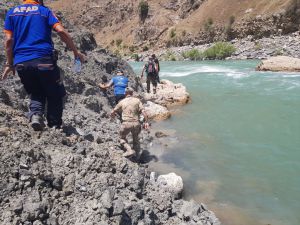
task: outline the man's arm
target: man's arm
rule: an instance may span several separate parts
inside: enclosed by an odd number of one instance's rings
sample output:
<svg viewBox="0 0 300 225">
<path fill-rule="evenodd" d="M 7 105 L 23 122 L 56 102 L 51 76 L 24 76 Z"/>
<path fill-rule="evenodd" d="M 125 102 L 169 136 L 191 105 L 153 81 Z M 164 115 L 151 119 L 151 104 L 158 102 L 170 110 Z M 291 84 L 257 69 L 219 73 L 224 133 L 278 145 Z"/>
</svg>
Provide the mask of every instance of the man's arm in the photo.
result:
<svg viewBox="0 0 300 225">
<path fill-rule="evenodd" d="M 141 101 L 139 104 L 139 108 L 140 112 L 143 116 L 144 117 L 144 121 L 143 128 L 147 130 L 148 128 L 149 130 L 148 116 L 142 103 Z"/>
<path fill-rule="evenodd" d="M 5 49 L 7 60 L 5 66 L 4 71 L 1 77 L 1 80 L 3 80 L 7 78 L 10 72 L 13 72 L 13 75 L 15 75 L 15 70 L 13 64 L 13 33 L 10 31 L 5 30 Z"/>
<path fill-rule="evenodd" d="M 57 24 L 54 29 L 55 29 L 63 42 L 66 43 L 67 47 L 71 49 L 73 51 L 74 55 L 75 58 L 79 58 L 82 64 L 85 60 L 83 54 L 79 52 L 72 39 L 68 32 L 66 31 L 65 30 L 61 24 Z"/>
<path fill-rule="evenodd" d="M 99 87 L 103 89 L 107 89 L 113 85 L 113 80 L 111 80 L 111 81 L 105 84 L 101 83 L 98 84 Z"/>
<path fill-rule="evenodd" d="M 149 129 L 148 116 L 145 110 L 143 108 L 142 113 L 142 114 L 144 118 L 144 124 L 143 125 L 144 129 L 148 130 Z"/>
<path fill-rule="evenodd" d="M 111 117 L 114 118 L 116 114 L 116 112 L 120 111 L 122 107 L 121 103 L 122 104 L 123 103 L 119 102 L 112 111 L 111 113 Z"/>
</svg>

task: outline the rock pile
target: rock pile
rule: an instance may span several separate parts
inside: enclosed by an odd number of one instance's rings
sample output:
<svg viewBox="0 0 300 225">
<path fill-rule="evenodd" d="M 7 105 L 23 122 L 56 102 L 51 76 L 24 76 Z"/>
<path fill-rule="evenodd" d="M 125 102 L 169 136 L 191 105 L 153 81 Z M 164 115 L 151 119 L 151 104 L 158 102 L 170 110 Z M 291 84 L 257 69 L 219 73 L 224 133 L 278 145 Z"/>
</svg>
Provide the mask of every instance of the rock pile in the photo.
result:
<svg viewBox="0 0 300 225">
<path fill-rule="evenodd" d="M 80 75 L 76 75 L 71 72 L 72 56 L 64 51 L 64 46 L 55 41 L 60 53 L 60 59 L 59 63 L 64 75 L 66 88 L 68 93 L 64 113 L 64 126 L 63 131 L 47 129 L 43 132 L 34 132 L 28 127 L 27 120 L 24 115 L 27 110 L 28 99 L 17 77 L 11 78 L 1 83 L 0 90 L 0 219 L 0 225 L 51 225 L 74 224 L 78 225 L 109 224 L 135 225 L 172 224 L 197 224 L 202 225 L 220 224 L 217 218 L 203 205 L 192 202 L 187 202 L 177 197 L 167 189 L 162 189 L 159 182 L 150 179 L 150 173 L 147 169 L 147 165 L 136 163 L 122 157 L 122 151 L 118 142 L 118 136 L 119 120 L 111 122 L 109 116 L 112 106 L 111 102 L 112 92 L 101 93 L 96 86 L 105 77 L 110 79 L 112 70 L 119 67 L 127 71 L 131 84 L 139 93 L 141 85 L 135 78 L 131 68 L 126 63 L 94 45 L 93 36 L 84 31 L 79 32 L 73 29 L 72 36 L 83 37 L 79 41 L 81 50 L 86 52 L 88 61 Z M 150 138 L 146 132 L 140 136 L 143 144 L 142 149 L 146 151 Z M 0 56 L 0 72 L 2 68 L 4 56 Z M 0 25 L 3 26 L 3 18 L 0 18 Z"/>
</svg>

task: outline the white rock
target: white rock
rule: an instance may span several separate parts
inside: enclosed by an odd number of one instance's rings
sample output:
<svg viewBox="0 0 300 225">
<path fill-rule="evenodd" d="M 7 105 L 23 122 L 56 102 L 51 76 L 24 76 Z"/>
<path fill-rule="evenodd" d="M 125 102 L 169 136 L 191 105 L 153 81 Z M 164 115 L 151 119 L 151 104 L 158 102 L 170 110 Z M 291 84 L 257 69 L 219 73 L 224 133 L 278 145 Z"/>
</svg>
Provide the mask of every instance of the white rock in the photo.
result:
<svg viewBox="0 0 300 225">
<path fill-rule="evenodd" d="M 165 189 L 170 192 L 174 195 L 174 198 L 176 198 L 180 197 L 183 191 L 183 182 L 182 178 L 174 173 L 170 173 L 165 175 L 161 175 L 157 178 L 157 182 L 160 187 Z"/>
<path fill-rule="evenodd" d="M 149 100 L 145 106 L 145 110 L 147 114 L 149 119 L 154 120 L 163 120 L 168 119 L 171 115 L 170 111 L 165 107 L 154 103 L 150 101 Z"/>
<path fill-rule="evenodd" d="M 266 60 L 263 60 L 262 62 L 256 69 L 260 71 L 274 71 L 276 72 L 281 71 L 296 72 L 300 72 L 300 59 L 296 58 L 289 57 L 285 56 L 275 56 L 277 57 L 272 57 Z"/>
<path fill-rule="evenodd" d="M 174 83 L 168 80 L 161 80 L 161 81 L 160 85 L 159 83 L 157 89 L 157 94 L 151 94 L 146 93 L 144 97 L 147 101 L 151 101 L 157 104 L 162 105 L 167 107 L 172 106 L 187 104 L 189 102 L 190 98 L 189 92 L 188 94 L 185 87 L 181 83 L 175 84 Z"/>
</svg>

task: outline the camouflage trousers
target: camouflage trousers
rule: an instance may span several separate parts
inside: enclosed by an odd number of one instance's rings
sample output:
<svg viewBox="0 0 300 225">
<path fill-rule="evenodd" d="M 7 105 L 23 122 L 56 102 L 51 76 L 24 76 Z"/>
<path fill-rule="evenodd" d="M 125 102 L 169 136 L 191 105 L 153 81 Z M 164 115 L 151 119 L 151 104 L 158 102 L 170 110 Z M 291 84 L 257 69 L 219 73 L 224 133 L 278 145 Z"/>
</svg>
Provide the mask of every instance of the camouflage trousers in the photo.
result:
<svg viewBox="0 0 300 225">
<path fill-rule="evenodd" d="M 128 143 L 127 139 L 127 135 L 130 133 L 132 134 L 133 144 L 133 149 L 137 154 L 140 150 L 139 134 L 141 131 L 141 126 L 139 122 L 123 122 L 121 126 L 120 135 L 120 142 L 122 146 L 127 150 L 125 151 L 132 151 L 132 149 Z"/>
</svg>

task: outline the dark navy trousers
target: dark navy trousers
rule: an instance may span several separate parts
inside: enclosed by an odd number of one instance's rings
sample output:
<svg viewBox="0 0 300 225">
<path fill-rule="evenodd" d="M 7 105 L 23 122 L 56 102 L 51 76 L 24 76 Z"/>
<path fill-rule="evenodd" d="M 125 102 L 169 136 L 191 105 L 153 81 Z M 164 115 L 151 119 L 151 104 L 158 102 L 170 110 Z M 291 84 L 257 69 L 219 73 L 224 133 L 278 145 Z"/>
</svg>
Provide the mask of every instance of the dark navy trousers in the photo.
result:
<svg viewBox="0 0 300 225">
<path fill-rule="evenodd" d="M 44 115 L 45 113 L 45 105 L 47 105 L 46 111 L 46 115 L 48 126 L 51 127 L 55 126 L 60 127 L 62 124 L 63 102 L 63 98 L 66 93 L 64 86 L 61 80 L 59 67 L 57 65 L 52 59 L 50 56 L 27 61 L 16 65 L 16 69 L 23 85 L 27 93 L 31 96 L 29 118 L 31 118 L 33 114 Z"/>
</svg>

